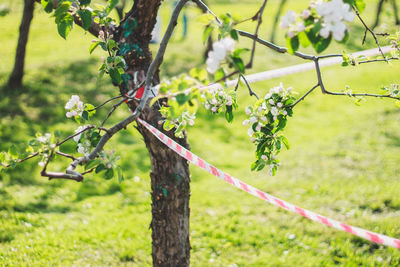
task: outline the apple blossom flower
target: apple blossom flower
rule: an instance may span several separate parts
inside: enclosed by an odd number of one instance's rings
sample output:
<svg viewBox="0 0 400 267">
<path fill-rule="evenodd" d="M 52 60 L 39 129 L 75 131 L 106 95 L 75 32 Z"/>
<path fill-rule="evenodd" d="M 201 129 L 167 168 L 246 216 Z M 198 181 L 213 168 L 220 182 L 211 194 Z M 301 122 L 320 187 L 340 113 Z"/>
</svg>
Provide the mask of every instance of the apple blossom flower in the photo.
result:
<svg viewBox="0 0 400 267">
<path fill-rule="evenodd" d="M 250 120 L 246 119 L 247 120 L 244 120 L 242 124 L 245 125 L 249 125 L 250 124 Z"/>
<path fill-rule="evenodd" d="M 208 72 L 213 74 L 214 73 L 219 69 L 220 63 L 226 56 L 228 51 L 229 52 L 230 52 L 234 50 L 234 46 L 235 44 L 233 39 L 229 37 L 225 37 L 225 38 L 213 43 L 213 50 L 208 53 L 208 56 L 206 62 L 207 66 L 207 70 Z"/>
<path fill-rule="evenodd" d="M 72 95 L 69 101 L 66 103 L 65 108 L 66 110 L 70 110 L 65 115 L 69 118 L 79 115 L 80 116 L 84 110 L 84 106 L 82 100 L 81 102 L 79 96 L 75 95 Z"/>
<path fill-rule="evenodd" d="M 322 16 L 322 27 L 320 31 L 320 35 L 324 38 L 328 38 L 332 32 L 333 39 L 340 41 L 345 37 L 345 33 L 347 29 L 346 24 L 345 26 L 344 21 L 350 22 L 354 20 L 355 14 L 351 10 L 351 6 L 348 4 L 343 2 L 343 0 L 332 0 L 328 2 L 321 2 L 316 4 L 316 10 L 318 14 Z"/>
<path fill-rule="evenodd" d="M 280 101 L 278 104 L 277 102 L 277 107 L 280 108 L 282 108 L 283 105 Z"/>
<path fill-rule="evenodd" d="M 301 15 L 303 19 L 307 19 L 311 14 L 311 11 L 308 9 L 306 9 L 302 11 Z"/>
<path fill-rule="evenodd" d="M 266 160 L 267 158 L 267 156 L 266 155 L 262 155 L 261 158 L 262 160 Z"/>
<path fill-rule="evenodd" d="M 288 10 L 286 14 L 286 15 L 281 17 L 280 27 L 283 29 L 288 29 L 292 23 L 296 22 L 296 13 L 294 11 L 290 10 Z"/>
</svg>

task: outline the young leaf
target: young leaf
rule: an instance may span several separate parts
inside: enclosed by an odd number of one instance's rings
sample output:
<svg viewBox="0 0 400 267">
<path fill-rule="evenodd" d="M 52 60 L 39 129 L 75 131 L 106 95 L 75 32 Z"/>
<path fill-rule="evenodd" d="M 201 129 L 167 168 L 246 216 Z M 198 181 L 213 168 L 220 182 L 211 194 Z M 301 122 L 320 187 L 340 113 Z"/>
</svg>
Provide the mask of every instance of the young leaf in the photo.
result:
<svg viewBox="0 0 400 267">
<path fill-rule="evenodd" d="M 110 169 L 106 169 L 108 170 L 104 173 L 104 178 L 107 180 L 111 179 L 111 177 L 112 179 L 114 175 L 114 171 L 111 167 Z"/>
<path fill-rule="evenodd" d="M 213 27 L 209 26 L 205 27 L 202 38 L 202 42 L 205 43 L 206 43 L 206 42 L 209 38 L 211 34 L 213 31 Z"/>
<path fill-rule="evenodd" d="M 86 31 L 87 30 L 90 28 L 92 21 L 92 15 L 90 11 L 86 9 L 81 9 L 77 11 L 82 21 L 83 27 Z"/>
<path fill-rule="evenodd" d="M 288 51 L 288 53 L 293 54 L 294 54 L 294 52 L 298 50 L 299 46 L 299 40 L 298 36 L 295 36 L 291 38 L 288 37 L 286 40 L 287 47 Z"/>
<path fill-rule="evenodd" d="M 53 9 L 53 0 L 41 0 L 41 4 L 43 8 L 46 13 L 51 13 Z"/>
<path fill-rule="evenodd" d="M 96 167 L 95 172 L 95 173 L 99 173 L 107 169 L 105 165 L 104 164 L 100 164 Z"/>
<path fill-rule="evenodd" d="M 118 180 L 120 184 L 121 183 L 125 180 L 124 179 L 123 173 L 121 167 L 118 166 L 116 169 L 117 169 L 118 176 Z"/>
<path fill-rule="evenodd" d="M 92 43 L 90 47 L 89 48 L 89 53 L 92 54 L 92 53 L 98 46 L 100 42 L 101 41 L 97 41 L 97 42 Z"/>
<path fill-rule="evenodd" d="M 62 36 L 65 40 L 71 30 L 73 25 L 73 19 L 72 15 L 66 13 L 62 20 L 58 22 L 57 29 L 58 27 L 58 33 L 60 34 L 61 38 Z"/>
</svg>

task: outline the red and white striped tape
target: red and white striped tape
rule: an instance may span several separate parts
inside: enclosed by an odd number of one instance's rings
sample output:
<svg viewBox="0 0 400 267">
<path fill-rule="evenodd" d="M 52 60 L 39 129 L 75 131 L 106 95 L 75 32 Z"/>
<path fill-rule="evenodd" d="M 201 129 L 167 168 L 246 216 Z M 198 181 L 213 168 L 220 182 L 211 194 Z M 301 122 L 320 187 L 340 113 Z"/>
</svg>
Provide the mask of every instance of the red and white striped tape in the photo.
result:
<svg viewBox="0 0 400 267">
<path fill-rule="evenodd" d="M 400 240 L 384 235 L 366 230 L 358 227 L 352 226 L 316 213 L 302 208 L 266 193 L 233 177 L 210 164 L 183 147 L 167 136 L 146 122 L 140 119 L 137 120 L 150 131 L 155 136 L 172 150 L 187 160 L 217 177 L 242 190 L 276 206 L 301 215 L 309 219 L 317 222 L 352 234 L 376 243 L 400 249 Z"/>
</svg>

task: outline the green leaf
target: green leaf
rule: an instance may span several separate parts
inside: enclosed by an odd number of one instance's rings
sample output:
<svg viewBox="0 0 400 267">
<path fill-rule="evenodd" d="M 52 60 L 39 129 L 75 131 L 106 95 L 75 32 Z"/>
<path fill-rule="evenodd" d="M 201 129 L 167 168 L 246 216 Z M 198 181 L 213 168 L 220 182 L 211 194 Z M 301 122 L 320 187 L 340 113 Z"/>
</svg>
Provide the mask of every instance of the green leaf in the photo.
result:
<svg viewBox="0 0 400 267">
<path fill-rule="evenodd" d="M 107 180 L 111 179 L 111 177 L 112 179 L 114 175 L 114 171 L 111 167 L 110 169 L 106 169 L 108 170 L 104 173 L 104 178 Z"/>
<path fill-rule="evenodd" d="M 332 39 L 332 38 L 331 34 L 327 39 L 320 37 L 318 42 L 317 42 L 313 44 L 314 48 L 318 54 L 324 51 L 329 45 Z"/>
<path fill-rule="evenodd" d="M 95 159 L 90 161 L 85 165 L 85 170 L 91 169 L 93 168 L 101 162 L 99 159 Z"/>
<path fill-rule="evenodd" d="M 89 120 L 89 115 L 88 110 L 87 112 L 86 110 L 82 112 L 82 118 L 86 120 Z"/>
<path fill-rule="evenodd" d="M 298 36 L 295 36 L 291 38 L 286 38 L 286 43 L 289 55 L 290 54 L 294 54 L 294 52 L 298 50 L 299 46 L 299 40 Z"/>
<path fill-rule="evenodd" d="M 218 69 L 214 75 L 214 79 L 217 81 L 220 80 L 225 77 L 225 73 L 223 69 L 221 68 L 219 69 Z"/>
<path fill-rule="evenodd" d="M 232 109 L 232 106 L 226 106 L 225 116 L 226 120 L 230 123 L 233 121 L 234 117 Z"/>
<path fill-rule="evenodd" d="M 107 5 L 108 3 L 106 10 L 107 13 L 110 13 L 112 9 L 114 9 L 117 5 L 118 4 L 119 0 L 108 0 Z"/>
<path fill-rule="evenodd" d="M 85 6 L 90 4 L 91 0 L 79 0 L 80 4 L 84 6 Z"/>
<path fill-rule="evenodd" d="M 9 152 L 7 153 L 13 157 L 18 157 L 18 152 L 17 148 L 14 144 L 12 145 L 11 146 L 8 151 Z"/>
<path fill-rule="evenodd" d="M 57 18 L 58 17 L 62 16 L 68 12 L 70 8 L 71 4 L 71 2 L 70 1 L 66 1 L 64 2 L 57 8 L 52 16 Z"/>
<path fill-rule="evenodd" d="M 214 28 L 210 26 L 206 26 L 208 27 L 205 27 L 202 38 L 202 42 L 205 43 L 206 43 L 206 42 L 209 38 L 211 34 L 212 33 Z"/>
<path fill-rule="evenodd" d="M 63 37 L 65 40 L 71 30 L 73 25 L 73 19 L 72 15 L 71 15 L 67 13 L 63 18 L 58 24 L 58 32 L 62 38 Z"/>
<path fill-rule="evenodd" d="M 179 105 L 182 105 L 186 103 L 189 99 L 190 98 L 183 93 L 180 94 L 179 93 L 176 97 L 176 99 Z"/>
<path fill-rule="evenodd" d="M 237 69 L 242 73 L 246 72 L 245 71 L 245 66 L 242 59 L 239 57 L 232 57 L 234 63 Z"/>
<path fill-rule="evenodd" d="M 117 169 L 118 179 L 119 183 L 121 183 L 125 180 L 124 179 L 123 173 L 121 167 L 118 166 L 116 169 Z"/>
<path fill-rule="evenodd" d="M 355 4 L 355 5 L 361 14 L 364 10 L 365 10 L 366 4 L 364 0 L 354 0 Z"/>
<path fill-rule="evenodd" d="M 290 146 L 287 138 L 283 136 L 279 137 L 281 138 L 281 140 L 285 146 L 287 150 L 288 149 L 289 151 L 290 147 Z"/>
<path fill-rule="evenodd" d="M 41 0 L 41 4 L 43 8 L 46 13 L 51 13 L 53 9 L 54 5 L 53 7 L 53 0 Z"/>
<path fill-rule="evenodd" d="M 96 174 L 101 172 L 107 169 L 105 165 L 104 164 L 100 164 L 96 167 L 95 172 Z"/>
<path fill-rule="evenodd" d="M 209 13 L 205 14 L 204 14 L 196 18 L 197 22 L 198 22 L 203 25 L 208 25 L 215 19 L 213 15 Z"/>
<path fill-rule="evenodd" d="M 239 39 L 237 31 L 238 30 L 232 29 L 230 32 L 231 37 L 235 40 L 238 40 Z"/>
<path fill-rule="evenodd" d="M 92 54 L 92 53 L 98 46 L 100 42 L 101 41 L 97 41 L 97 42 L 92 43 L 90 47 L 89 48 L 89 53 Z"/>
<path fill-rule="evenodd" d="M 83 28 L 86 30 L 88 30 L 90 28 L 92 21 L 92 14 L 89 10 L 85 9 L 81 9 L 77 11 L 81 19 L 83 24 Z"/>
<path fill-rule="evenodd" d="M 303 31 L 304 32 L 300 32 L 298 35 L 300 43 L 302 47 L 307 47 L 311 44 L 309 39 L 308 38 L 307 34 Z"/>
<path fill-rule="evenodd" d="M 109 70 L 109 74 L 113 82 L 117 84 L 121 84 L 122 80 L 120 72 L 119 73 L 118 69 L 113 68 Z"/>
</svg>

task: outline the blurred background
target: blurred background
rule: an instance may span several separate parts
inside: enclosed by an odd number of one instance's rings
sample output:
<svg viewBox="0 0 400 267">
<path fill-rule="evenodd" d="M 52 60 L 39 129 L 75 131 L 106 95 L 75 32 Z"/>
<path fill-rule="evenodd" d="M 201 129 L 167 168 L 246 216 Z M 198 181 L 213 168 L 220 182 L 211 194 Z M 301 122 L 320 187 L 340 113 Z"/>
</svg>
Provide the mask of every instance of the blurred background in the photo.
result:
<svg viewBox="0 0 400 267">
<path fill-rule="evenodd" d="M 253 102 L 245 87 L 239 87 L 239 109 L 232 124 L 227 124 L 223 115 L 212 115 L 203 110 L 198 113 L 195 126 L 187 130 L 192 151 L 219 168 L 268 193 L 333 218 L 394 237 L 400 238 L 400 131 L 400 110 L 393 101 L 385 99 L 366 99 L 359 107 L 348 97 L 325 96 L 316 90 L 294 109 L 294 117 L 289 119 L 285 134 L 292 147 L 280 155 L 282 164 L 276 176 L 269 176 L 268 171 L 250 172 L 255 150 L 242 123 L 245 118 L 244 108 Z M 94 174 L 88 175 L 82 183 L 63 181 L 48 181 L 40 175 L 40 169 L 35 159 L 0 174 L 0 266 L 151 266 L 150 197 L 150 162 L 141 135 L 131 126 L 115 136 L 105 149 L 117 148 L 126 181 L 120 183 L 116 180 L 104 180 Z M 380 246 L 342 232 L 331 229 L 269 205 L 228 185 L 192 165 L 191 230 L 192 266 L 359 266 L 399 266 L 400 251 Z M 119 93 L 107 77 L 99 78 L 96 72 L 103 55 L 99 49 L 90 56 L 88 50 L 93 37 L 76 26 L 66 40 L 60 37 L 53 19 L 36 3 L 27 46 L 23 88 L 11 89 L 5 85 L 13 67 L 23 6 L 23 0 L 1 0 L 0 10 L 7 10 L 0 20 L 0 151 L 7 150 L 11 144 L 23 145 L 38 132 L 46 133 L 58 130 L 65 136 L 72 134 L 78 126 L 65 117 L 64 105 L 73 94 L 79 95 L 84 102 L 98 104 Z M 192 67 L 203 67 L 206 47 L 201 40 L 203 28 L 195 19 L 202 13 L 195 5 L 185 7 L 187 30 L 182 17 L 169 45 L 160 76 L 167 78 L 189 71 Z M 340 92 L 348 85 L 356 92 L 378 92 L 381 86 L 399 82 L 399 62 L 365 64 L 355 67 L 332 66 L 322 69 L 327 89 Z M 272 37 L 274 21 L 280 9 L 283 16 L 288 8 L 299 12 L 308 6 L 309 0 L 269 0 L 264 15 L 259 37 L 285 45 L 284 32 L 278 28 Z M 309 71 L 253 84 L 253 88 L 261 97 L 280 82 L 303 94 L 316 83 L 315 72 Z M 303 60 L 258 46 L 254 66 L 247 74 L 303 63 Z M 262 1 L 208 1 L 211 9 L 217 14 L 232 13 L 247 19 L 256 13 Z M 375 47 L 370 35 L 362 46 L 363 27 L 358 21 L 351 25 L 351 39 L 344 45 L 333 43 L 325 53 L 353 52 Z M 381 10 L 376 32 L 398 32 L 392 4 L 388 0 Z M 363 16 L 369 26 L 375 23 L 379 1 L 368 0 Z M 175 1 L 163 1 L 160 16 L 162 33 L 166 27 Z M 128 108 L 122 107 L 110 118 L 109 126 L 129 115 Z M 57 159 L 49 165 L 52 170 L 62 171 L 69 162 Z M 254 31 L 255 23 L 247 22 L 240 25 L 240 29 Z M 75 153 L 74 142 L 62 146 L 64 152 Z M 241 37 L 238 47 L 248 47 L 251 42 Z M 106 115 L 111 105 L 98 112 L 99 120 Z M 155 52 L 158 47 L 156 43 L 151 45 Z M 301 50 L 313 54 L 311 48 Z M 381 37 L 383 46 L 389 43 Z"/>
</svg>

